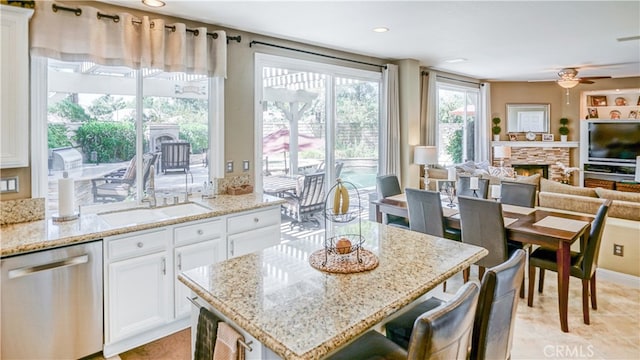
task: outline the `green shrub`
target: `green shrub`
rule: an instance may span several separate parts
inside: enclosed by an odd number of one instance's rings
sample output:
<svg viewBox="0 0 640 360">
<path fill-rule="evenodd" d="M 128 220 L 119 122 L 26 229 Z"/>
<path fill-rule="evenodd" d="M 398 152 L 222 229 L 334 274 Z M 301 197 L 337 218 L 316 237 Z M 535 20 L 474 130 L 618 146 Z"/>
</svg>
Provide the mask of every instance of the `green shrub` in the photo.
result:
<svg viewBox="0 0 640 360">
<path fill-rule="evenodd" d="M 180 124 L 180 129 L 179 138 L 190 143 L 191 145 L 191 152 L 195 154 L 205 152 L 203 151 L 209 147 L 208 140 L 208 127 L 206 124 L 191 122 L 193 123 L 184 123 Z"/>
<path fill-rule="evenodd" d="M 48 147 L 49 149 L 72 146 L 71 140 L 67 137 L 67 127 L 63 124 L 48 124 L 48 136 L 47 134 Z"/>
<path fill-rule="evenodd" d="M 560 125 L 559 132 L 562 135 L 568 135 L 569 133 L 569 129 L 566 125 L 568 124 L 569 120 L 566 118 L 561 118 L 560 121 L 561 127 Z"/>
<path fill-rule="evenodd" d="M 446 151 L 451 157 L 454 164 L 460 163 L 462 162 L 463 150 L 462 144 L 463 138 L 463 129 L 458 129 L 454 131 L 451 141 L 447 144 Z"/>
<path fill-rule="evenodd" d="M 129 160 L 135 156 L 135 143 L 136 136 L 135 125 L 130 122 L 118 123 L 120 122 L 105 122 L 91 121 L 83 124 L 76 132 L 76 139 L 85 154 L 89 154 L 93 151 L 97 151 L 98 162 L 104 163 L 119 162 Z"/>
<path fill-rule="evenodd" d="M 493 124 L 494 124 L 492 128 L 492 133 L 495 135 L 499 135 L 501 130 L 501 129 L 499 125 L 501 121 L 502 120 L 498 117 L 494 117 L 492 120 Z"/>
</svg>

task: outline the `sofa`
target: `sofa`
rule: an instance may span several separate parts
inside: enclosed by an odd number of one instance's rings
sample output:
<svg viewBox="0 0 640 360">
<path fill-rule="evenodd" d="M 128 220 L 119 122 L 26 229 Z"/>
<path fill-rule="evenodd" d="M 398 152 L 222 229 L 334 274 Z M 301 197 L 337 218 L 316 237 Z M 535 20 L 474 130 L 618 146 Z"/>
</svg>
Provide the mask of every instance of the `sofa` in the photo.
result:
<svg viewBox="0 0 640 360">
<path fill-rule="evenodd" d="M 599 268 L 633 276 L 640 277 L 640 193 L 625 192 L 600 188 L 586 188 L 563 184 L 543 178 L 538 174 L 527 176 L 513 176 L 508 170 L 485 167 L 483 163 L 472 165 L 468 163 L 463 165 L 456 165 L 457 175 L 471 175 L 489 179 L 491 184 L 498 184 L 503 180 L 531 183 L 538 186 L 537 206 L 541 209 L 566 213 L 595 215 L 600 205 L 607 199 L 612 200 L 605 226 L 599 254 Z M 432 180 L 447 179 L 447 170 L 440 168 L 430 168 L 428 176 Z M 614 244 L 622 245 L 624 250 L 622 257 L 613 255 Z M 435 190 L 437 181 L 430 181 L 429 190 Z"/>
</svg>

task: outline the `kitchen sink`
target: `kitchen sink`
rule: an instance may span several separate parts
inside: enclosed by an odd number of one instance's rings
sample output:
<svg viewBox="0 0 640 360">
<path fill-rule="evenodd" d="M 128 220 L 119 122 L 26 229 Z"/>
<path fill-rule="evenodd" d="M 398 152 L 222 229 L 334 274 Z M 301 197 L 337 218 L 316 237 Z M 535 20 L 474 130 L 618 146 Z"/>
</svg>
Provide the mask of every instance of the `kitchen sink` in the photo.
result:
<svg viewBox="0 0 640 360">
<path fill-rule="evenodd" d="M 131 209 L 119 210 L 99 214 L 97 215 L 112 226 L 122 226 L 133 225 L 165 220 L 179 217 L 203 214 L 212 210 L 204 205 L 191 202 L 154 208 L 140 207 Z"/>
</svg>

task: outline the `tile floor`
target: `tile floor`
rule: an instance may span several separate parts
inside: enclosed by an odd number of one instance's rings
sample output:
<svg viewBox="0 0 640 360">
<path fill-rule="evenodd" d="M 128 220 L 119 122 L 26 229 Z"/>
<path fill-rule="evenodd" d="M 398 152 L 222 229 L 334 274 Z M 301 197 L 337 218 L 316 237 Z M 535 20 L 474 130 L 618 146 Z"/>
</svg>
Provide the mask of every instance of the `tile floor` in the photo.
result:
<svg viewBox="0 0 640 360">
<path fill-rule="evenodd" d="M 581 282 L 572 278 L 570 286 L 569 333 L 563 333 L 560 329 L 557 306 L 557 285 L 555 273 L 546 272 L 544 293 L 534 295 L 534 304 L 531 308 L 526 305 L 526 299 L 521 300 L 518 307 L 511 358 L 515 360 L 522 359 L 640 359 L 640 289 L 618 284 L 605 279 L 598 279 L 598 310 L 591 310 L 591 325 L 585 325 L 582 320 L 581 297 Z M 190 330 L 186 329 L 170 336 L 121 354 L 119 359 L 128 360 L 175 359 L 190 359 Z M 443 294 L 440 286 L 433 290 L 433 295 L 443 298 L 451 297 L 462 283 L 462 276 L 458 274 L 448 281 L 447 292 Z"/>
</svg>

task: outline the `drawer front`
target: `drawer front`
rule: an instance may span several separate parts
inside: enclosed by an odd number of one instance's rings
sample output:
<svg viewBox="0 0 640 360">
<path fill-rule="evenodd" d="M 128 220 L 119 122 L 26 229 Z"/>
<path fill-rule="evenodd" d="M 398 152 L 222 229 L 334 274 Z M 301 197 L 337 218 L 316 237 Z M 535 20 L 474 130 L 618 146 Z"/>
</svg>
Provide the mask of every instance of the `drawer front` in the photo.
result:
<svg viewBox="0 0 640 360">
<path fill-rule="evenodd" d="M 168 245 L 169 230 L 165 229 L 142 233 L 119 238 L 107 239 L 107 251 L 109 261 L 113 261 L 140 256 L 166 250 Z"/>
<path fill-rule="evenodd" d="M 211 239 L 222 237 L 224 230 L 224 225 L 222 220 L 218 219 L 213 221 L 209 220 L 204 222 L 194 223 L 184 226 L 177 227 L 174 229 L 175 243 L 176 246 L 189 244 Z"/>
<path fill-rule="evenodd" d="M 228 258 L 239 256 L 249 253 L 262 250 L 266 248 L 279 244 L 281 240 L 280 226 L 278 224 L 238 234 L 228 236 Z"/>
<path fill-rule="evenodd" d="M 230 216 L 228 219 L 228 233 L 233 234 L 253 230 L 272 225 L 280 224 L 281 217 L 280 214 L 279 207 L 275 207 L 267 209 L 256 211 L 235 216 Z"/>
</svg>

